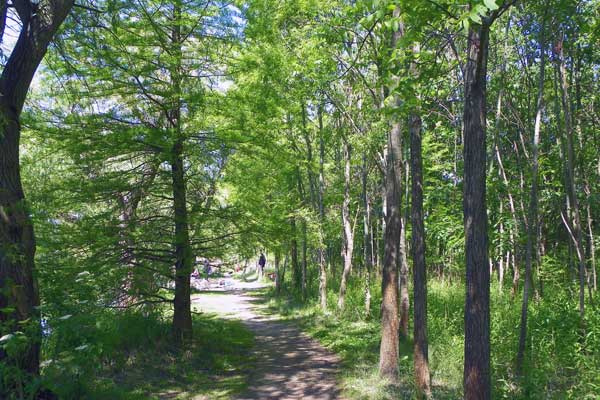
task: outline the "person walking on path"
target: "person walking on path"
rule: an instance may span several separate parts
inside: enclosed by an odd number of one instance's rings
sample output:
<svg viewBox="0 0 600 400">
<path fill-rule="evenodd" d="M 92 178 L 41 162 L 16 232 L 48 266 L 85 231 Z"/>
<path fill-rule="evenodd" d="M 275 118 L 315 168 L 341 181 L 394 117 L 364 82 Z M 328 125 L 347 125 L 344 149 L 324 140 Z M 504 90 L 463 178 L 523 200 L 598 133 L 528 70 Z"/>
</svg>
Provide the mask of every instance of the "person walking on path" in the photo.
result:
<svg viewBox="0 0 600 400">
<path fill-rule="evenodd" d="M 266 265 L 266 258 L 263 252 L 261 251 L 258 263 L 259 268 L 258 273 L 258 278 L 259 280 L 263 278 L 265 263 Z"/>
</svg>

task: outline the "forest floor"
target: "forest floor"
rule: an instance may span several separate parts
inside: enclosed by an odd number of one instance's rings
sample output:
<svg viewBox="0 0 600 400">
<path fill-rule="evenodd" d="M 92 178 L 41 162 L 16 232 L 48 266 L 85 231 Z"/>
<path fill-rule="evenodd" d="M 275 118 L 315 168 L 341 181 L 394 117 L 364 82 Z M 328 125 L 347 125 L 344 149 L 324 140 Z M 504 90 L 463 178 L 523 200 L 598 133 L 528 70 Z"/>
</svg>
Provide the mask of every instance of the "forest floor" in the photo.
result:
<svg viewBox="0 0 600 400">
<path fill-rule="evenodd" d="M 275 316 L 265 312 L 264 301 L 259 291 L 265 286 L 257 282 L 243 282 L 228 278 L 222 286 L 193 295 L 192 299 L 195 310 L 207 313 L 212 313 L 221 318 L 231 318 L 240 320 L 256 337 L 252 355 L 256 362 L 248 380 L 249 384 L 246 390 L 235 398 L 241 400 L 268 399 L 296 399 L 315 400 L 342 399 L 337 380 L 339 372 L 340 359 L 334 354 L 309 337 L 292 324 L 281 321 Z"/>
</svg>

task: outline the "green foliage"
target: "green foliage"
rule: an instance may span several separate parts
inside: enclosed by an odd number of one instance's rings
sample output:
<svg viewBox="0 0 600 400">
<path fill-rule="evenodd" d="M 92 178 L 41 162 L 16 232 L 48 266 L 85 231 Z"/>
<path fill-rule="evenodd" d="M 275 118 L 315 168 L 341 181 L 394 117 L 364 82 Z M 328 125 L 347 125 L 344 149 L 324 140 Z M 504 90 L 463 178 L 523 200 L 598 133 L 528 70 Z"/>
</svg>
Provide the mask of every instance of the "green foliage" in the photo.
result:
<svg viewBox="0 0 600 400">
<path fill-rule="evenodd" d="M 492 358 L 494 399 L 594 398 L 598 383 L 598 376 L 594 373 L 600 360 L 593 350 L 598 345 L 599 335 L 597 313 L 590 313 L 586 323 L 588 330 L 583 344 L 577 331 L 578 321 L 576 299 L 566 294 L 531 304 L 530 312 L 530 337 L 528 345 L 531 356 L 527 361 L 523 382 L 514 374 L 514 358 L 518 340 L 520 297 L 512 299 L 493 285 L 492 292 L 491 330 L 493 347 Z M 269 308 L 283 317 L 298 324 L 317 340 L 340 355 L 343 361 L 342 382 L 345 393 L 350 399 L 383 399 L 412 398 L 412 349 L 410 341 L 402 343 L 400 365 L 403 390 L 389 391 L 377 377 L 378 351 L 380 336 L 378 312 L 374 306 L 372 319 L 366 319 L 355 312 L 361 305 L 353 304 L 354 311 L 339 315 L 323 314 L 314 301 L 307 304 L 288 298 L 277 297 L 275 292 L 270 292 Z M 464 288 L 463 284 L 438 282 L 435 278 L 428 283 L 428 315 L 429 353 L 434 395 L 436 399 L 453 399 L 459 397 L 462 390 Z M 371 288 L 374 295 L 373 303 L 378 305 L 378 286 Z M 336 291 L 330 290 L 330 296 L 335 299 Z M 348 303 L 354 297 L 349 292 Z"/>
<path fill-rule="evenodd" d="M 239 322 L 219 320 L 209 316 L 196 317 L 194 321 L 195 338 L 184 350 L 173 347 L 169 340 L 170 325 L 163 317 L 133 313 L 118 314 L 107 312 L 96 316 L 77 315 L 51 325 L 52 332 L 45 345 L 44 383 L 62 399 L 88 398 L 93 399 L 136 399 L 159 398 L 167 393 L 178 399 L 185 399 L 206 396 L 213 398 L 226 398 L 243 390 L 246 385 L 246 370 L 250 361 L 247 354 L 253 343 L 253 337 Z"/>
<path fill-rule="evenodd" d="M 273 299 L 273 307 L 288 318 L 296 318 L 313 335 L 344 358 L 346 392 L 353 398 L 388 398 L 413 395 L 411 342 L 402 343 L 402 388 L 393 391 L 377 378 L 381 291 L 380 284 L 384 236 L 385 146 L 392 122 L 400 122 L 403 151 L 403 201 L 400 205 L 411 239 L 408 117 L 419 115 L 423 121 L 424 204 L 429 291 L 428 299 L 430 354 L 435 399 L 460 397 L 464 343 L 463 116 L 466 38 L 463 31 L 492 21 L 487 71 L 487 193 L 489 252 L 493 273 L 504 267 L 505 281 L 514 280 L 512 291 L 495 281 L 492 290 L 492 361 L 495 398 L 593 398 L 600 390 L 600 320 L 589 294 L 598 295 L 590 279 L 583 321 L 577 312 L 576 255 L 567 228 L 571 203 L 566 204 L 566 106 L 570 112 L 575 148 L 575 184 L 582 217 L 586 270 L 591 277 L 594 244 L 598 248 L 599 184 L 598 150 L 600 5 L 598 0 L 522 2 L 499 15 L 510 0 L 445 1 L 397 0 L 334 1 L 254 0 L 226 3 L 211 1 L 105 0 L 92 2 L 101 12 L 79 6 L 50 51 L 22 118 L 22 177 L 37 235 L 36 270 L 42 302 L 40 309 L 44 329 L 42 378 L 27 386 L 21 369 L 0 363 L 3 387 L 23 386 L 21 398 L 44 384 L 64 398 L 147 398 L 172 389 L 184 398 L 200 393 L 223 399 L 244 387 L 242 351 L 252 340 L 239 324 L 202 317 L 195 322 L 198 335 L 187 351 L 170 347 L 163 305 L 172 299 L 175 230 L 171 171 L 175 145 L 181 143 L 193 254 L 234 263 L 255 258 L 258 249 L 278 254 L 287 269 L 282 291 L 287 300 Z M 539 243 L 533 258 L 534 286 L 529 312 L 525 373 L 519 378 L 514 370 L 524 278 L 531 184 L 539 177 Z M 341 210 L 348 203 L 355 244 L 344 312 L 333 312 L 339 293 L 343 240 Z M 546 58 L 538 177 L 532 174 L 533 133 L 541 56 Z M 1 339 L 0 345 L 9 358 L 21 352 L 38 328 L 34 320 Z M 320 250 L 326 254 L 328 313 L 318 309 Z M 301 265 L 306 247 L 306 293 L 291 277 L 293 242 Z M 568 87 L 564 102 L 558 72 L 560 49 L 566 56 Z M 350 146 L 350 188 L 345 192 L 344 144 Z M 372 265 L 370 310 L 365 310 L 367 265 Z M 370 210 L 370 232 L 364 235 L 365 198 Z M 377 256 L 365 261 L 368 246 Z M 392 34 L 403 33 L 391 49 Z M 188 385 L 190 393 L 171 385 Z"/>
</svg>

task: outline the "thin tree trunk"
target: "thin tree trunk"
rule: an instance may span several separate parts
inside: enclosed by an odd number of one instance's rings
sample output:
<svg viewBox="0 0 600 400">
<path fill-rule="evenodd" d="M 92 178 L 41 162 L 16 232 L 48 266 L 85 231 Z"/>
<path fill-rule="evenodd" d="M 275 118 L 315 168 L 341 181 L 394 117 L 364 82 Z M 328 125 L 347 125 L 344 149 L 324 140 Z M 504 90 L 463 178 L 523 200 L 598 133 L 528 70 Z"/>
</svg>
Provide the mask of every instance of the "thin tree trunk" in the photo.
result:
<svg viewBox="0 0 600 400">
<path fill-rule="evenodd" d="M 400 320 L 400 337 L 407 340 L 409 336 L 409 330 L 410 300 L 408 283 L 409 281 L 409 268 L 408 257 L 409 247 L 406 238 L 406 232 L 407 222 L 410 218 L 410 160 L 404 160 L 403 156 L 404 174 L 405 179 L 404 183 L 406 203 L 403 214 L 401 206 L 401 229 L 399 250 L 400 254 L 399 281 Z"/>
<path fill-rule="evenodd" d="M 319 136 L 319 192 L 318 190 L 319 221 L 320 239 L 318 252 L 319 258 L 319 299 L 322 312 L 327 310 L 327 269 L 325 256 L 326 252 L 324 237 L 325 212 L 324 203 L 324 191 L 325 187 L 324 174 L 324 164 L 325 152 L 323 128 L 323 109 L 322 105 L 319 105 L 318 112 Z"/>
<path fill-rule="evenodd" d="M 499 236 L 500 236 L 498 252 L 499 256 L 498 271 L 499 286 L 499 290 L 501 293 L 503 289 L 503 285 L 505 268 L 508 268 L 508 265 L 505 265 L 504 260 L 504 250 L 503 245 L 504 229 L 504 225 L 502 221 L 503 206 L 503 202 L 500 200 L 499 211 L 500 219 L 501 221 L 499 225 Z"/>
<path fill-rule="evenodd" d="M 301 285 L 302 295 L 303 300 L 306 300 L 307 296 L 307 245 L 308 247 L 307 240 L 307 224 L 305 218 L 302 221 L 302 269 L 301 273 L 302 281 Z"/>
<path fill-rule="evenodd" d="M 519 223 L 516 210 L 515 202 L 507 175 L 504 166 L 499 146 L 496 142 L 495 147 L 496 158 L 498 159 L 499 173 L 507 190 L 509 202 L 509 206 L 512 222 L 512 227 L 509 228 L 512 248 L 514 277 L 513 282 L 512 296 L 514 297 L 518 291 L 519 279 L 519 260 L 517 256 L 518 252 L 518 243 L 515 239 L 519 237 Z M 502 98 L 503 92 L 501 89 L 498 96 L 496 119 L 496 129 L 498 132 L 502 105 Z"/>
<path fill-rule="evenodd" d="M 538 278 L 538 291 L 540 298 L 544 296 L 544 283 L 541 272 L 541 266 L 543 258 L 545 254 L 545 243 L 543 235 L 543 218 L 539 218 L 538 214 L 538 229 L 537 236 L 539 239 L 539 244 L 536 255 L 537 259 L 536 260 L 537 269 L 536 274 Z"/>
<path fill-rule="evenodd" d="M 585 154 L 584 150 L 586 145 L 581 125 L 583 115 L 580 114 L 582 109 L 581 88 L 581 74 L 582 58 L 580 45 L 577 45 L 577 57 L 576 68 L 574 76 L 576 91 L 576 97 L 575 102 L 576 106 L 573 117 L 576 128 L 579 146 L 578 147 L 582 154 L 579 166 L 580 173 L 583 179 L 584 186 L 583 191 L 585 195 L 585 202 L 588 242 L 588 250 L 591 274 L 586 273 L 587 277 L 588 292 L 590 300 L 593 305 L 593 298 L 592 289 L 596 291 L 596 271 L 595 248 L 593 229 L 593 218 L 591 210 L 592 205 L 592 193 L 590 189 L 589 176 L 584 169 L 585 163 Z"/>
<path fill-rule="evenodd" d="M 567 225 L 571 225 L 572 236 L 574 243 L 579 266 L 578 270 L 579 274 L 579 310 L 581 322 L 583 324 L 585 312 L 585 276 L 586 274 L 581 221 L 577 193 L 576 195 L 574 168 L 575 161 L 573 137 L 568 90 L 568 86 L 565 61 L 562 42 L 562 37 L 559 42 L 559 71 L 561 91 L 561 97 L 564 115 L 566 143 L 566 178 L 566 188 L 571 208 L 571 213 L 568 217 Z"/>
<path fill-rule="evenodd" d="M 297 232 L 296 217 L 292 216 L 290 220 L 291 230 L 291 256 L 292 272 L 293 286 L 295 290 L 301 289 L 301 272 L 300 267 L 298 261 L 298 255 Z"/>
<path fill-rule="evenodd" d="M 400 261 L 399 276 L 399 290 L 400 312 L 399 316 L 400 320 L 400 337 L 407 340 L 409 336 L 409 322 L 410 302 L 408 286 L 409 274 L 407 242 L 406 241 L 406 219 L 401 216 L 401 229 L 399 241 L 399 257 Z"/>
<path fill-rule="evenodd" d="M 520 325 L 520 332 L 516 366 L 518 373 L 522 372 L 523 363 L 527 338 L 527 330 L 528 308 L 531 277 L 533 269 L 533 265 L 536 261 L 535 252 L 538 246 L 538 192 L 539 170 L 538 153 L 540 142 L 540 134 L 544 104 L 545 58 L 545 14 L 544 16 L 540 36 L 540 50 L 541 54 L 539 78 L 538 85 L 537 104 L 532 147 L 532 176 L 529 209 L 529 226 L 526 246 L 526 265 Z"/>
<path fill-rule="evenodd" d="M 350 174 L 351 148 L 349 142 L 344 138 L 344 198 L 342 208 L 342 219 L 344 239 L 343 250 L 343 255 L 344 267 L 341 280 L 337 307 L 340 311 L 344 309 L 345 303 L 345 296 L 347 288 L 347 282 L 352 266 L 352 257 L 354 244 L 353 239 L 353 231 L 350 216 Z"/>
<path fill-rule="evenodd" d="M 275 252 L 274 257 L 274 263 L 276 274 L 276 278 L 275 282 L 276 292 L 279 294 L 281 291 L 282 278 L 280 268 L 280 259 L 281 255 L 279 250 L 278 248 Z"/>
<path fill-rule="evenodd" d="M 380 238 L 380 244 L 378 247 L 378 251 L 380 251 L 380 267 L 378 272 L 383 273 L 383 266 L 385 255 L 385 245 L 387 226 L 387 201 L 386 186 L 384 181 L 382 188 L 382 198 L 381 217 L 380 221 L 381 227 Z M 386 147 L 386 154 L 387 152 L 387 145 Z M 385 159 L 387 160 L 387 153 Z M 387 161 L 386 161 L 385 165 L 387 166 Z M 385 175 L 384 178 L 385 181 Z"/>
<path fill-rule="evenodd" d="M 510 229 L 509 232 L 509 239 L 512 246 L 511 250 L 508 251 L 507 256 L 507 265 L 512 265 L 513 273 L 513 277 L 511 293 L 511 297 L 514 298 L 517 294 L 519 290 L 520 272 L 519 266 L 517 260 L 515 253 L 515 247 L 514 245 L 515 241 L 514 230 Z"/>
<path fill-rule="evenodd" d="M 589 240 L 589 246 L 591 269 L 591 281 L 590 285 L 596 292 L 597 288 L 596 265 L 594 236 L 593 231 L 593 219 L 591 211 L 591 192 L 589 187 L 589 183 L 586 182 L 585 190 L 587 198 L 586 208 L 587 218 L 587 224 Z"/>
<path fill-rule="evenodd" d="M 366 271 L 365 280 L 365 314 L 368 318 L 370 316 L 371 302 L 371 292 L 370 288 L 371 282 L 371 276 L 373 265 L 373 260 L 372 255 L 373 251 L 372 247 L 371 228 L 371 208 L 368 187 L 368 173 L 366 155 L 363 155 L 362 187 L 363 195 L 363 204 L 364 208 L 363 213 L 363 226 L 364 230 L 363 249 L 364 262 Z"/>
<path fill-rule="evenodd" d="M 431 389 L 428 355 L 427 318 L 427 279 L 425 253 L 426 248 L 423 206 L 423 177 L 422 154 L 422 142 L 421 133 L 422 125 L 420 116 L 415 113 L 410 116 L 410 146 L 412 181 L 412 203 L 411 210 L 413 270 L 414 334 L 414 360 L 415 380 L 417 391 L 417 398 L 431 398 Z"/>
<path fill-rule="evenodd" d="M 285 284 L 285 272 L 286 274 L 289 259 L 289 255 L 287 254 L 286 253 L 284 260 L 283 267 L 281 271 L 280 287 L 280 291 L 284 288 Z"/>
</svg>

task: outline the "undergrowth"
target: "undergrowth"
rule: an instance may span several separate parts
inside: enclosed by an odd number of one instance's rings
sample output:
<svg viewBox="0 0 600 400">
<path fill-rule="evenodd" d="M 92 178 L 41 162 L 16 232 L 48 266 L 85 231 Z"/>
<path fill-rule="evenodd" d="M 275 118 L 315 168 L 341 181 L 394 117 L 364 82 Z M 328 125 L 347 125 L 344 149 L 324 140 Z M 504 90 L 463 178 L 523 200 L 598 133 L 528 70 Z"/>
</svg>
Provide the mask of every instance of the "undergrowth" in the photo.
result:
<svg viewBox="0 0 600 400">
<path fill-rule="evenodd" d="M 97 316 L 75 315 L 61 321 L 46 339 L 42 376 L 45 385 L 61 399 L 155 399 L 159 398 L 180 399 L 204 398 L 211 399 L 225 399 L 244 390 L 247 384 L 246 379 L 250 360 L 250 350 L 253 344 L 253 335 L 238 321 L 222 320 L 209 315 L 194 315 L 194 339 L 180 349 L 171 343 L 170 320 L 160 315 L 144 315 L 137 313 L 118 313 L 106 312 Z"/>
<path fill-rule="evenodd" d="M 494 284 L 491 293 L 491 327 L 493 399 L 600 399 L 600 313 L 591 307 L 587 315 L 587 331 L 584 339 L 578 331 L 577 301 L 563 291 L 564 295 L 532 302 L 530 307 L 528 353 L 524 375 L 521 379 L 515 375 L 514 366 L 518 340 L 521 300 L 519 296 L 512 298 L 508 291 L 500 292 Z M 266 294 L 269 309 L 298 324 L 310 335 L 342 357 L 341 383 L 346 396 L 351 399 L 414 399 L 412 342 L 411 338 L 400 342 L 400 385 L 392 388 L 380 379 L 377 374 L 380 335 L 379 308 L 381 297 L 379 287 L 374 285 L 371 289 L 373 296 L 370 313 L 366 313 L 364 305 L 364 288 L 356 281 L 348 287 L 345 312 L 336 311 L 337 289 L 334 283 L 329 289 L 328 297 L 329 311 L 324 313 L 318 306 L 318 293 L 312 293 L 307 297 L 312 301 L 302 302 L 298 294 L 279 295 L 273 290 Z M 429 355 L 434 399 L 454 399 L 462 397 L 462 381 L 464 353 L 464 286 L 460 283 L 451 283 L 431 280 L 428 285 L 428 321 Z"/>
</svg>

